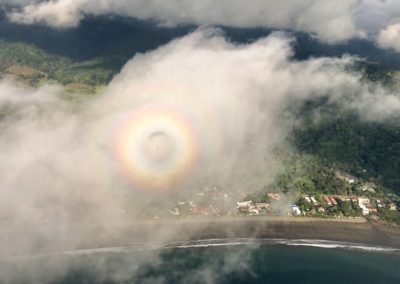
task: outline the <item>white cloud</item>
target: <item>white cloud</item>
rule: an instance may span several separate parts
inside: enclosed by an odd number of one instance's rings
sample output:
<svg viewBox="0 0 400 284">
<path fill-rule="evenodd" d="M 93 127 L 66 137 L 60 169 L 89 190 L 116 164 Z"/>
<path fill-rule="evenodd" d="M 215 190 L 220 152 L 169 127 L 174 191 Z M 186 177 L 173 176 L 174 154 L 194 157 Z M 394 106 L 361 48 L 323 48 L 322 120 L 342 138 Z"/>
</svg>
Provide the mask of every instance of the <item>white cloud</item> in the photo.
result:
<svg viewBox="0 0 400 284">
<path fill-rule="evenodd" d="M 364 34 L 354 26 L 353 13 L 358 0 L 338 0 L 333 2 L 328 0 L 285 0 L 281 1 L 267 0 L 257 0 L 250 3 L 246 0 L 223 1 L 203 0 L 198 1 L 184 0 L 174 0 L 170 1 L 154 0 L 149 1 L 137 0 L 132 1 L 122 0 L 117 1 L 101 0 L 53 0 L 24 6 L 21 11 L 16 11 L 9 14 L 11 21 L 29 24 L 37 22 L 43 22 L 54 27 L 73 27 L 78 25 L 84 14 L 115 14 L 133 17 L 140 19 L 148 19 L 155 20 L 167 25 L 186 24 L 211 25 L 224 25 L 236 27 L 264 27 L 278 29 L 291 29 L 315 34 L 322 40 L 329 42 L 341 41 L 354 37 L 358 37 Z"/>
<path fill-rule="evenodd" d="M 81 9 L 82 5 L 85 1 L 78 0 L 64 0 L 58 1 L 43 2 L 28 4 L 23 8 L 23 13 L 12 13 L 9 18 L 13 21 L 25 24 L 31 24 L 37 22 L 44 22 L 49 25 L 53 27 L 70 27 L 77 26 L 83 17 Z"/>
<path fill-rule="evenodd" d="M 106 14 L 114 14 L 148 20 L 153 20 L 165 25 L 193 24 L 200 25 L 223 25 L 235 27 L 263 27 L 275 29 L 286 29 L 311 33 L 315 35 L 324 42 L 333 43 L 347 40 L 353 38 L 364 38 L 368 36 L 374 40 L 379 31 L 387 29 L 396 22 L 400 20 L 400 2 L 396 0 L 379 1 L 375 0 L 285 0 L 281 1 L 267 0 L 260 0 L 252 1 L 250 5 L 247 0 L 220 1 L 206 0 L 193 1 L 189 0 L 173 0 L 169 1 L 157 0 L 146 1 L 142 0 L 121 0 L 117 1 L 103 0 L 54 0 L 44 1 L 26 0 L 14 1 L 4 0 L 0 3 L 11 3 L 22 8 L 9 13 L 9 17 L 12 21 L 26 24 L 43 23 L 56 28 L 76 27 L 87 14 L 97 15 Z"/>
<path fill-rule="evenodd" d="M 125 0 L 114 1 L 106 0 L 51 0 L 47 1 L 21 0 L 17 2 L 8 0 L 4 0 L 0 2 L 21 6 L 22 8 L 9 13 L 9 17 L 12 21 L 26 24 L 43 23 L 56 28 L 76 27 L 87 14 L 97 15 L 108 14 L 114 14 L 148 20 L 153 20 L 165 25 L 193 24 L 200 25 L 223 25 L 235 27 L 263 27 L 275 29 L 286 29 L 311 33 L 315 35 L 324 42 L 333 43 L 347 40 L 353 38 L 364 38 L 368 36 L 372 39 L 382 30 L 400 20 L 400 2 L 396 0 L 381 1 L 377 0 L 285 0 L 281 1 L 267 0 L 260 0 L 252 1 L 250 5 L 247 0 L 220 1 L 204 0 L 197 1 L 185 0 L 173 0 L 169 1 L 155 0 L 148 1 L 140 0 L 129 1 Z"/>
<path fill-rule="evenodd" d="M 388 49 L 392 49 L 398 52 L 400 52 L 400 23 L 399 23 L 388 26 L 385 30 L 380 31 L 380 32 L 378 36 L 377 41 L 380 47 Z"/>
<path fill-rule="evenodd" d="M 357 6 L 355 13 L 355 23 L 357 27 L 370 33 L 375 34 L 389 25 L 394 22 L 400 20 L 400 2 L 396 0 L 361 0 Z"/>
</svg>

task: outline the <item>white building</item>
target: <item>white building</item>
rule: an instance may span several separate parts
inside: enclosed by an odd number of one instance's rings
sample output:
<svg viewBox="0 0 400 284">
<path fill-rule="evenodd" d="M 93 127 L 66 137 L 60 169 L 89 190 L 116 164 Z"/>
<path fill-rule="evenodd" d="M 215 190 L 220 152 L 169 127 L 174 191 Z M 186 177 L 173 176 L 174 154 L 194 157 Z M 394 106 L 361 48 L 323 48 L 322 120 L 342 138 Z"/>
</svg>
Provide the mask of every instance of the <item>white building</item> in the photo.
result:
<svg viewBox="0 0 400 284">
<path fill-rule="evenodd" d="M 170 210 L 170 214 L 173 216 L 179 216 L 180 215 L 179 210 L 179 208 L 174 208 L 174 210 Z"/>
<path fill-rule="evenodd" d="M 293 215 L 298 216 L 300 216 L 302 213 L 299 207 L 295 205 L 292 205 L 291 208 Z"/>
<path fill-rule="evenodd" d="M 376 192 L 375 188 L 376 190 L 376 185 L 372 183 L 367 183 L 363 185 L 360 188 L 360 190 L 364 192 L 368 191 L 369 192 L 374 193 Z"/>
<path fill-rule="evenodd" d="M 314 196 L 312 196 L 310 197 L 312 202 L 313 202 L 314 205 L 318 205 L 318 203 Z"/>
<path fill-rule="evenodd" d="M 359 198 L 358 200 L 359 206 L 362 210 L 363 215 L 368 215 L 370 212 L 370 210 L 365 206 L 370 204 L 370 200 L 369 199 Z"/>
<path fill-rule="evenodd" d="M 246 201 L 242 202 L 237 202 L 237 207 L 240 208 L 246 208 L 252 206 L 253 202 L 251 201 Z"/>
<path fill-rule="evenodd" d="M 258 208 L 252 207 L 254 208 L 250 208 L 248 212 L 249 212 L 250 215 L 260 215 L 260 210 Z"/>
</svg>

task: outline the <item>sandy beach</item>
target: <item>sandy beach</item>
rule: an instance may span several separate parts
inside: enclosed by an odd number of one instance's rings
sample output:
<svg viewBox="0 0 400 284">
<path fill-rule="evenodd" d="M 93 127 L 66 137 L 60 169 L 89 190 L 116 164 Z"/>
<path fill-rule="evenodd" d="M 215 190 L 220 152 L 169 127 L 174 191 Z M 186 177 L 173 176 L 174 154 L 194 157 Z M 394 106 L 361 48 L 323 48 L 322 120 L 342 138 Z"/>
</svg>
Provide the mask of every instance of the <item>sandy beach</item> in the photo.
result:
<svg viewBox="0 0 400 284">
<path fill-rule="evenodd" d="M 159 220 L 145 221 L 134 225 L 116 229 L 113 235 L 114 239 L 114 243 L 112 244 L 106 239 L 102 240 L 112 246 L 117 243 L 121 245 L 129 245 L 130 243 L 151 241 L 165 243 L 179 241 L 220 238 L 271 238 L 294 239 L 307 239 L 339 241 L 396 248 L 400 248 L 400 229 L 395 227 L 362 218 L 329 219 L 309 218 L 279 217 L 221 217 L 217 218 L 188 218 L 172 220 Z"/>
<path fill-rule="evenodd" d="M 263 238 L 297 240 L 302 239 L 336 241 L 395 248 L 400 249 L 400 228 L 389 226 L 385 224 L 363 218 L 329 219 L 289 217 L 215 217 L 213 218 L 190 218 L 159 220 L 145 220 L 124 226 L 98 227 L 79 227 L 70 226 L 46 231 L 46 228 L 28 229 L 23 232 L 14 232 L 10 231 L 2 233 L 0 240 L 5 248 L 17 242 L 22 244 L 31 243 L 33 238 L 36 245 L 32 247 L 21 246 L 16 250 L 9 251 L 5 250 L 0 253 L 1 258 L 20 255 L 32 255 L 44 253 L 55 253 L 63 251 L 67 251 L 136 245 L 141 244 L 168 244 L 176 242 L 209 239 L 240 238 Z M 54 234 L 61 237 L 50 239 L 46 236 L 54 236 Z"/>
<path fill-rule="evenodd" d="M 197 220 L 189 219 L 179 220 L 165 224 L 159 223 L 154 223 L 155 226 L 171 226 L 179 233 L 178 235 L 185 237 L 189 236 L 191 239 L 212 238 L 273 238 L 296 239 L 318 239 L 359 243 L 400 248 L 400 229 L 376 222 L 367 220 L 363 218 L 345 219 L 294 218 L 292 217 L 262 217 L 258 218 L 244 217 L 235 217 L 233 218 L 209 219 Z"/>
</svg>

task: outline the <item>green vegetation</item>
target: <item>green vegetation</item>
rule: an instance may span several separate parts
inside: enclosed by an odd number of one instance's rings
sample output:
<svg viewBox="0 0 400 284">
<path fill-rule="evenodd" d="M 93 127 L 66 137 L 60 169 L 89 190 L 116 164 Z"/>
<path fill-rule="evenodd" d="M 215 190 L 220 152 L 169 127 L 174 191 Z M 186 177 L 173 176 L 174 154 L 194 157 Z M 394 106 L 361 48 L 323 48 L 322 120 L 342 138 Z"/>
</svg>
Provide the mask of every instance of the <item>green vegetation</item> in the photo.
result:
<svg viewBox="0 0 400 284">
<path fill-rule="evenodd" d="M 326 194 L 346 194 L 347 190 L 346 185 L 341 181 L 335 177 L 335 168 L 324 165 L 320 159 L 310 156 L 298 156 L 292 158 L 288 163 L 286 170 L 278 179 L 276 186 L 284 192 L 293 192 L 311 194 L 315 194 L 319 193 Z"/>
<path fill-rule="evenodd" d="M 384 221 L 391 224 L 395 224 L 400 225 L 400 211 L 396 210 L 380 209 L 381 217 L 379 218 Z"/>
<path fill-rule="evenodd" d="M 340 210 L 344 216 L 361 216 L 362 214 L 362 212 L 360 208 L 357 203 L 352 202 L 348 201 L 343 201 L 339 199 L 337 201 L 338 203 L 337 208 L 338 206 L 338 210 Z"/>
<path fill-rule="evenodd" d="M 292 139 L 297 148 L 300 152 L 310 154 L 318 158 L 322 164 L 333 165 L 338 168 L 346 171 L 360 178 L 381 184 L 395 192 L 400 194 L 400 126 L 399 121 L 389 121 L 385 123 L 373 122 L 366 122 L 350 111 L 346 111 L 338 105 L 326 104 L 323 102 L 310 102 L 303 106 L 300 112 L 303 121 L 302 126 L 295 129 Z M 318 110 L 319 119 L 315 119 L 315 111 Z"/>
<path fill-rule="evenodd" d="M 70 85 L 69 89 L 74 90 L 74 86 L 78 86 L 76 91 L 82 91 L 82 87 L 87 91 L 92 91 L 88 86 L 102 85 L 107 84 L 118 70 L 119 64 L 113 63 L 118 61 L 118 59 L 112 58 L 97 58 L 89 61 L 79 62 L 75 62 L 65 57 L 53 55 L 32 45 L 21 43 L 13 43 L 0 40 L 0 72 L 4 74 L 9 74 L 14 75 L 27 81 L 33 85 L 39 84 L 46 80 L 54 80 L 65 85 Z"/>
</svg>

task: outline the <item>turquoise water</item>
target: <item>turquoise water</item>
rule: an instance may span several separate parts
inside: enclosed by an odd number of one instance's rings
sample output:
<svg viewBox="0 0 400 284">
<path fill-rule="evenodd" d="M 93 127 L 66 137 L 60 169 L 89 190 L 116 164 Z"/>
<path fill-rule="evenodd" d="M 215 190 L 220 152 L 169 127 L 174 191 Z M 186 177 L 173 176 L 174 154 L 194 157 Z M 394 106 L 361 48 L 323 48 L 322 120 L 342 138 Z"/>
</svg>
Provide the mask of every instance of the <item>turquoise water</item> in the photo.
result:
<svg viewBox="0 0 400 284">
<path fill-rule="evenodd" d="M 255 243 L 230 241 L 216 244 L 212 242 L 207 243 L 178 245 L 161 249 L 105 250 L 95 253 L 91 252 L 59 256 L 54 256 L 13 262 L 8 269 L 18 267 L 20 273 L 30 275 L 27 277 L 3 278 L 4 282 L 11 280 L 16 283 L 30 283 L 34 280 L 39 282 L 60 283 L 298 283 L 400 283 L 400 255 L 395 251 L 370 252 L 365 249 L 360 250 L 337 248 L 326 248 L 335 246 L 329 245 L 321 245 L 326 247 L 297 246 L 278 243 Z"/>
</svg>

